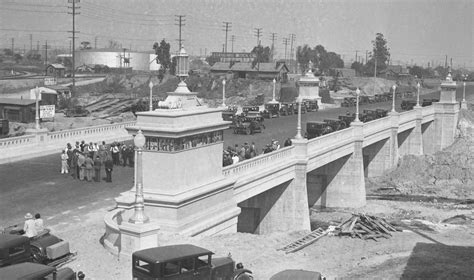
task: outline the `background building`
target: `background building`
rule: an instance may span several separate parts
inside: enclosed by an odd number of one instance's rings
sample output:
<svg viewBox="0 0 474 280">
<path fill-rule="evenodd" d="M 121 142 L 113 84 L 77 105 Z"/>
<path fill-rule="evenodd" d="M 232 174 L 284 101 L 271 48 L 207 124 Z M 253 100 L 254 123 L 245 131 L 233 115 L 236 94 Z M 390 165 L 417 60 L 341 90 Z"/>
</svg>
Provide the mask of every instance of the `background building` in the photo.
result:
<svg viewBox="0 0 474 280">
<path fill-rule="evenodd" d="M 127 68 L 131 67 L 133 70 L 148 71 L 159 71 L 160 65 L 156 63 L 154 52 L 135 52 L 131 51 L 114 49 L 84 49 L 75 51 L 75 66 L 79 67 L 82 65 L 97 65 L 95 64 L 105 65 L 111 68 Z"/>
</svg>

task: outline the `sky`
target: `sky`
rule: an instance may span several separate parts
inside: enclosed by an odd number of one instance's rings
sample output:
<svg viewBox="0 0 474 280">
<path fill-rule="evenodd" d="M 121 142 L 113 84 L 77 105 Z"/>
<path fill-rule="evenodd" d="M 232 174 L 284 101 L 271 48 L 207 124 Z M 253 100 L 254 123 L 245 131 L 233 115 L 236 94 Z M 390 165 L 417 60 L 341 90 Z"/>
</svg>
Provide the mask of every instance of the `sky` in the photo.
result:
<svg viewBox="0 0 474 280">
<path fill-rule="evenodd" d="M 257 29 L 260 30 L 261 45 L 272 46 L 271 33 L 276 33 L 275 46 L 277 57 L 283 58 L 285 54 L 284 40 L 294 34 L 293 48 L 306 44 L 312 47 L 321 44 L 329 51 L 333 51 L 341 55 L 346 62 L 354 61 L 356 56 L 365 60 L 366 51 L 370 51 L 376 33 L 382 33 L 388 43 L 393 64 L 414 64 L 427 66 L 427 62 L 444 65 L 446 54 L 450 63 L 452 57 L 454 67 L 467 67 L 474 70 L 474 0 L 267 0 L 76 0 L 79 13 L 76 17 L 77 41 L 88 41 L 99 48 L 107 47 L 111 39 L 133 50 L 150 51 L 154 42 L 164 39 L 171 44 L 172 50 L 177 50 L 179 31 L 177 15 L 183 15 L 182 37 L 184 47 L 189 54 L 204 55 L 214 51 L 222 51 L 225 40 L 224 22 L 229 22 L 227 51 L 250 51 L 257 43 Z M 11 48 L 13 38 L 15 48 L 36 49 L 39 40 L 39 49 L 43 50 L 46 39 L 50 47 L 69 49 L 72 26 L 72 15 L 67 13 L 72 0 L 0 0 L 0 48 Z M 287 47 L 287 57 L 290 52 L 291 44 L 291 39 Z"/>
</svg>

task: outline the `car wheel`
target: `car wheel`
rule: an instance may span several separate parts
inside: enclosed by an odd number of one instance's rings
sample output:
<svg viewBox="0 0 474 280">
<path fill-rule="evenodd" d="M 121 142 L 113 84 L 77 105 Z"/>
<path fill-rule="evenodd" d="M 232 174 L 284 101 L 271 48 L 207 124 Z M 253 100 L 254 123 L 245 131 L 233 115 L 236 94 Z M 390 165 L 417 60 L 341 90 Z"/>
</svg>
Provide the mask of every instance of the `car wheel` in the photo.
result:
<svg viewBox="0 0 474 280">
<path fill-rule="evenodd" d="M 32 247 L 31 249 L 33 260 L 36 263 L 45 264 L 46 262 L 46 258 L 44 257 L 39 249 L 35 247 Z"/>
</svg>

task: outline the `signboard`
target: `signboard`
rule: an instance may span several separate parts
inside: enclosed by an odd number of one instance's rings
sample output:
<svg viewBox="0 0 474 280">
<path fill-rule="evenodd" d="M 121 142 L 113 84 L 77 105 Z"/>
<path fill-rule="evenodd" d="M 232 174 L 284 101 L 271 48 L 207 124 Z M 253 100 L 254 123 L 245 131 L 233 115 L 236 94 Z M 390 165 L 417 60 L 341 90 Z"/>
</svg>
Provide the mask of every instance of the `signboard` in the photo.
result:
<svg viewBox="0 0 474 280">
<path fill-rule="evenodd" d="M 56 85 L 57 83 L 57 81 L 55 77 L 45 77 L 44 80 L 44 84 L 45 86 L 52 85 Z"/>
<path fill-rule="evenodd" d="M 41 105 L 40 108 L 40 118 L 43 119 L 54 118 L 55 112 L 55 105 Z"/>
</svg>

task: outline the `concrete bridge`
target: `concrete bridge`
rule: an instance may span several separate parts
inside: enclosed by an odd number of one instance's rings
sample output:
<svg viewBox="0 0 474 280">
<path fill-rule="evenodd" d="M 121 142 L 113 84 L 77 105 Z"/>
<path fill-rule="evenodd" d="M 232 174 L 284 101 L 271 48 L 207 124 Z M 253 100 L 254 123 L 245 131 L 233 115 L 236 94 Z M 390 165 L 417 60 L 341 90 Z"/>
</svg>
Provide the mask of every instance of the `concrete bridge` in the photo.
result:
<svg viewBox="0 0 474 280">
<path fill-rule="evenodd" d="M 411 154 L 415 155 L 430 154 L 449 146 L 454 141 L 458 118 L 459 106 L 454 97 L 455 83 L 442 87 L 440 101 L 428 107 L 417 107 L 413 110 L 400 113 L 392 112 L 386 117 L 365 123 L 353 122 L 349 128 L 312 139 L 294 139 L 292 146 L 253 158 L 222 169 L 222 142 L 208 144 L 185 151 L 176 151 L 171 153 L 144 150 L 143 187 L 146 214 L 162 231 L 187 235 L 211 235 L 236 231 L 263 234 L 276 231 L 299 230 L 310 230 L 309 207 L 344 207 L 357 208 L 366 204 L 365 177 L 377 176 L 396 167 L 401 156 Z M 136 126 L 128 129 L 130 134 L 136 134 L 140 128 L 146 137 L 184 133 L 183 127 L 178 120 L 179 116 L 190 118 L 189 112 L 176 112 L 166 113 L 160 112 L 139 113 Z M 107 214 L 105 218 L 106 234 L 105 245 L 114 251 L 120 242 L 120 224 L 117 220 L 124 220 L 131 214 L 135 200 L 135 187 L 116 198 L 118 209 Z M 211 115 L 219 116 L 220 111 L 215 109 L 202 109 L 191 121 L 200 124 L 208 122 Z M 159 122 L 159 126 L 153 127 L 153 118 L 170 118 Z M 212 123 L 215 132 L 222 128 L 222 123 Z M 201 129 L 205 131 L 206 124 L 193 129 Z"/>
</svg>

